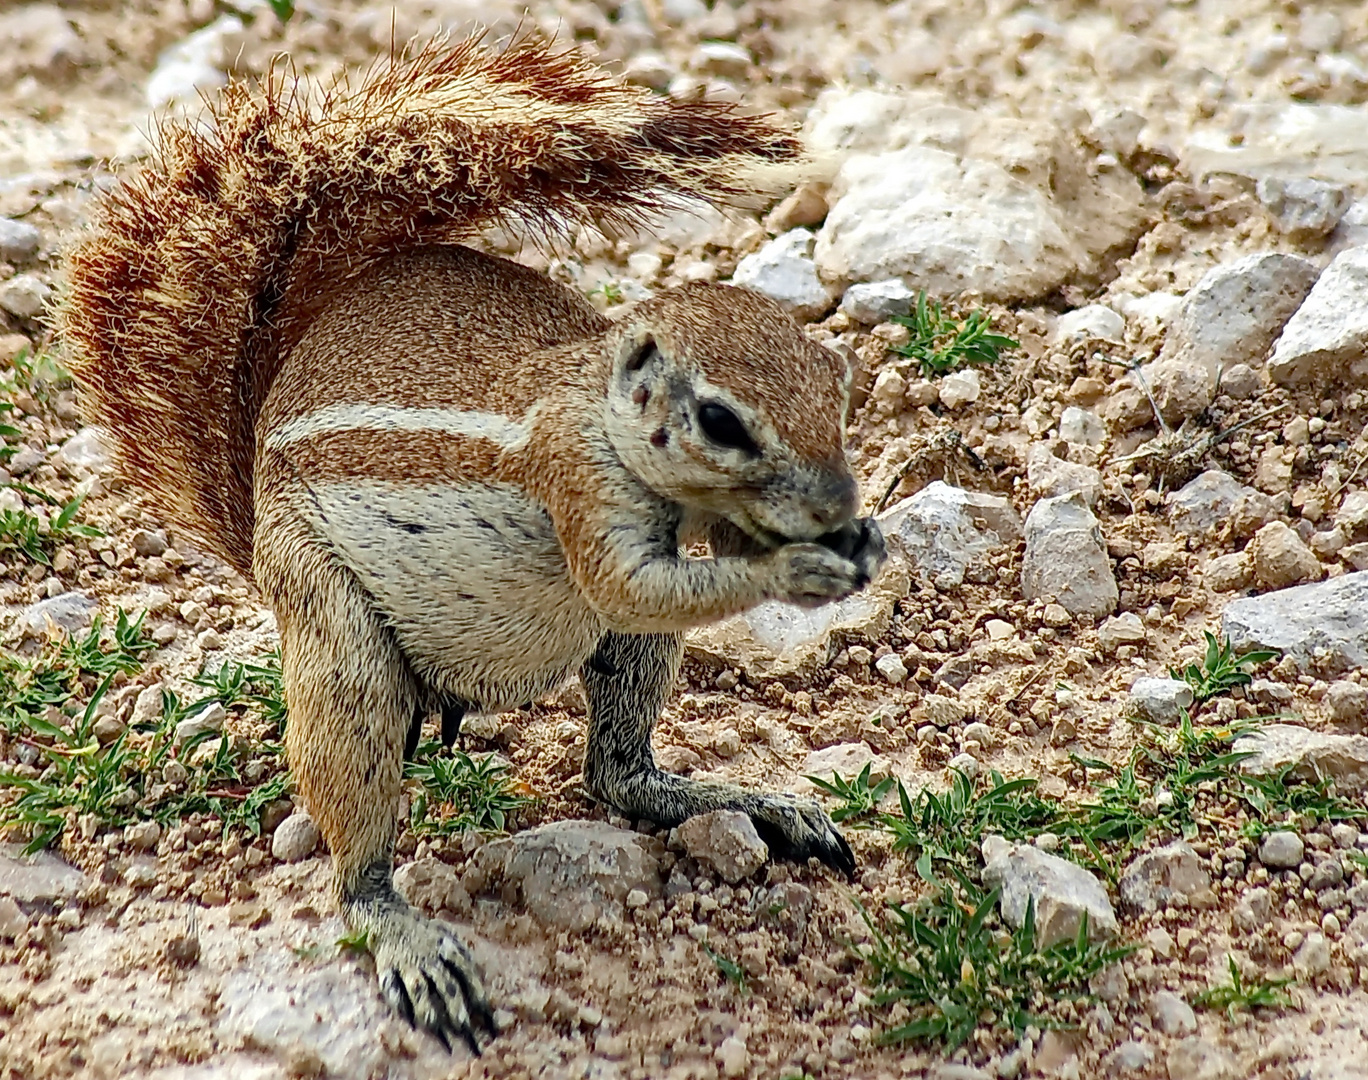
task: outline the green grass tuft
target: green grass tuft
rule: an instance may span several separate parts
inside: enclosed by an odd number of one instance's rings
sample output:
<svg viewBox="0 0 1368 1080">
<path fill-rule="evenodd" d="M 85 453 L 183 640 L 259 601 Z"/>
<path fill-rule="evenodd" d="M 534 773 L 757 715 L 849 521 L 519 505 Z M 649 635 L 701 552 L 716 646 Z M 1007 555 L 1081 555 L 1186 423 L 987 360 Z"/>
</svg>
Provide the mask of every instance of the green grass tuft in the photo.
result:
<svg viewBox="0 0 1368 1080">
<path fill-rule="evenodd" d="M 1229 638 L 1218 640 L 1211 632 L 1203 631 L 1207 646 L 1202 664 L 1190 664 L 1182 669 L 1169 668 L 1171 678 L 1186 682 L 1194 696 L 1195 704 L 1199 706 L 1215 697 L 1252 682 L 1250 670 L 1267 661 L 1277 658 L 1280 654 L 1274 650 L 1252 650 L 1236 657 Z"/>
<path fill-rule="evenodd" d="M 888 792 L 892 790 L 896 782 L 895 778 L 887 777 L 875 783 L 870 780 L 871 763 L 867 763 L 859 775 L 853 780 L 845 780 L 833 771 L 830 781 L 809 774 L 806 779 L 821 790 L 840 801 L 840 805 L 829 814 L 835 823 L 854 822 L 860 827 L 860 819 L 868 818 Z"/>
<path fill-rule="evenodd" d="M 441 743 L 429 740 L 419 746 L 412 761 L 405 763 L 405 776 L 419 783 L 420 789 L 411 804 L 410 824 L 416 833 L 443 836 L 471 830 L 486 831 L 504 831 L 512 815 L 533 801 L 519 791 L 509 776 L 509 767 L 490 755 L 477 758 L 455 749 L 449 756 L 441 754 Z M 442 814 L 430 816 L 429 811 L 443 807 Z"/>
<path fill-rule="evenodd" d="M 1282 989 L 1293 983 L 1292 979 L 1265 979 L 1261 977 L 1249 980 L 1244 978 L 1233 956 L 1228 956 L 1229 982 L 1212 987 L 1194 997 L 1193 1004 L 1203 1008 L 1226 1011 L 1228 1017 L 1233 1020 L 1238 1012 L 1250 1012 L 1258 1008 L 1284 1008 L 1293 1004 L 1293 999 Z"/>
<path fill-rule="evenodd" d="M 991 333 L 991 317 L 984 311 L 974 311 L 963 320 L 958 320 L 946 314 L 941 304 L 929 300 L 923 290 L 918 295 L 913 311 L 908 316 L 895 316 L 892 321 L 910 330 L 910 341 L 905 345 L 893 347 L 893 352 L 916 361 L 923 377 L 930 378 L 947 374 L 967 365 L 998 363 L 1004 350 L 1020 348 L 1020 342 L 1004 335 Z"/>
</svg>

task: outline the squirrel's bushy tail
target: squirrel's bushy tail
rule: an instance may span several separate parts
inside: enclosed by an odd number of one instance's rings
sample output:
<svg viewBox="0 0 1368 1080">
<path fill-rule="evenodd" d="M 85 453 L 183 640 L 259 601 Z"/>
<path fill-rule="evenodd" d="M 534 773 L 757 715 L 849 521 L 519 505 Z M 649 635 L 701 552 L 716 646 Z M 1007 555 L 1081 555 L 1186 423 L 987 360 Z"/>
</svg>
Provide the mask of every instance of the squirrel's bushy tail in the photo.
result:
<svg viewBox="0 0 1368 1080">
<path fill-rule="evenodd" d="M 342 82 L 314 99 L 277 71 L 258 85 L 231 83 L 204 117 L 162 125 L 157 157 L 100 201 L 90 228 L 69 253 L 59 328 L 91 420 L 108 427 L 125 470 L 161 514 L 197 535 L 250 577 L 252 530 L 253 424 L 282 357 L 299 337 L 320 297 L 383 256 L 416 245 L 458 242 L 497 222 L 546 236 L 589 222 L 624 227 L 679 199 L 738 205 L 774 192 L 801 154 L 797 140 L 768 122 L 707 101 L 676 102 L 616 81 L 584 58 L 524 40 L 495 55 L 473 40 L 451 47 L 440 41 L 393 59 L 354 87 Z"/>
</svg>

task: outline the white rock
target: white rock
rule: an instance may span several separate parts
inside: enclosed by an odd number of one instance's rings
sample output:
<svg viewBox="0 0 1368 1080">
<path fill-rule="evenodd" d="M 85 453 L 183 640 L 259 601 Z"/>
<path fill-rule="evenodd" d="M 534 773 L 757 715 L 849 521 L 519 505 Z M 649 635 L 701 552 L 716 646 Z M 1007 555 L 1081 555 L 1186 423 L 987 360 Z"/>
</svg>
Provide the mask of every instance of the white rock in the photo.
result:
<svg viewBox="0 0 1368 1080">
<path fill-rule="evenodd" d="M 1230 602 L 1222 613 L 1222 634 L 1229 637 L 1237 653 L 1257 649 L 1275 649 L 1307 668 L 1321 662 L 1330 672 L 1368 667 L 1368 570 Z"/>
<path fill-rule="evenodd" d="M 1154 994 L 1150 1001 L 1149 1011 L 1160 1031 L 1169 1035 L 1188 1035 L 1198 1030 L 1195 1012 L 1183 999 L 1168 991 L 1159 991 Z"/>
<path fill-rule="evenodd" d="M 1136 715 L 1151 722 L 1168 724 L 1178 720 L 1181 710 L 1190 709 L 1195 699 L 1191 689 L 1184 681 L 1169 678 L 1145 676 L 1135 680 L 1129 691 L 1129 702 Z"/>
<path fill-rule="evenodd" d="M 1053 335 L 1055 341 L 1060 342 L 1094 339 L 1120 342 L 1124 340 L 1125 322 L 1122 316 L 1105 305 L 1095 304 L 1073 310 L 1059 317 L 1055 325 Z"/>
<path fill-rule="evenodd" d="M 1239 1074 L 1238 1067 L 1233 1055 L 1227 1050 L 1200 1036 L 1190 1035 L 1170 1045 L 1166 1057 L 1167 1074 L 1170 1080 L 1234 1080 Z"/>
<path fill-rule="evenodd" d="M 12 897 L 5 895 L 0 895 L 0 939 L 12 940 L 28 929 L 29 922 L 22 909 Z"/>
<path fill-rule="evenodd" d="M 1080 492 L 1089 507 L 1094 506 L 1101 495 L 1102 489 L 1101 473 L 1093 467 L 1066 461 L 1056 456 L 1048 443 L 1033 444 L 1027 454 L 1027 477 L 1030 490 L 1037 498 L 1048 498 L 1068 495 L 1073 492 Z"/>
<path fill-rule="evenodd" d="M 1134 1040 L 1129 1040 L 1118 1045 L 1107 1058 L 1107 1069 L 1112 1076 L 1146 1071 L 1154 1061 L 1154 1050 L 1145 1044 Z"/>
<path fill-rule="evenodd" d="M 1255 577 L 1262 584 L 1270 588 L 1279 589 L 1320 579 L 1324 571 L 1316 556 L 1302 540 L 1299 534 L 1283 521 L 1273 521 L 1258 530 L 1247 549 L 1251 558 Z"/>
<path fill-rule="evenodd" d="M 1303 943 L 1293 957 L 1293 968 L 1302 981 L 1308 980 L 1329 970 L 1331 966 L 1332 958 L 1329 942 L 1322 933 L 1313 931 L 1307 935 Z"/>
<path fill-rule="evenodd" d="M 6 57 L 7 75 L 30 73 L 51 78 L 67 74 L 86 58 L 84 47 L 63 10 L 55 5 L 37 3 L 19 5 L 0 15 L 0 55 Z"/>
<path fill-rule="evenodd" d="M 761 868 L 769 858 L 768 848 L 760 838 L 750 817 L 740 811 L 720 810 L 690 818 L 678 827 L 677 834 L 689 855 L 712 869 L 730 884 L 736 884 Z"/>
<path fill-rule="evenodd" d="M 1241 484 L 1227 473 L 1213 468 L 1205 471 L 1167 498 L 1169 520 L 1180 534 L 1194 536 L 1215 530 L 1227 523 L 1237 503 L 1246 496 L 1258 494 L 1256 490 Z"/>
<path fill-rule="evenodd" d="M 1351 249 L 1338 255 L 1320 276 L 1304 302 L 1288 321 L 1276 343 L 1268 365 L 1269 374 L 1276 383 L 1285 386 L 1336 387 L 1368 378 L 1368 307 L 1360 303 L 1368 287 L 1368 247 Z"/>
<path fill-rule="evenodd" d="M 1309 177 L 1286 179 L 1268 176 L 1257 181 L 1256 190 L 1258 199 L 1274 219 L 1283 234 L 1311 239 L 1324 237 L 1335 229 L 1353 201 L 1353 188 L 1346 184 L 1323 181 Z"/>
<path fill-rule="evenodd" d="M 1267 775 L 1291 765 L 1291 776 L 1299 780 L 1332 780 L 1339 794 L 1352 798 L 1368 792 L 1368 736 L 1324 733 L 1291 724 L 1268 724 L 1255 733 L 1238 737 L 1232 748 L 1234 752 L 1252 755 L 1239 763 L 1242 771 L 1254 775 Z"/>
<path fill-rule="evenodd" d="M 1335 723 L 1351 730 L 1362 730 L 1368 720 L 1368 687 L 1345 680 L 1338 680 L 1330 683 L 1322 702 Z"/>
<path fill-rule="evenodd" d="M 1026 549 L 1022 569 L 1022 590 L 1026 599 L 1058 603 L 1075 616 L 1099 618 L 1112 612 L 1120 596 L 1098 522 L 1079 491 L 1067 495 L 1039 500 L 1032 508 L 1025 522 Z"/>
<path fill-rule="evenodd" d="M 926 579 L 942 589 L 960 587 L 971 565 L 986 564 L 986 555 L 1022 537 L 1022 523 L 1010 501 L 1000 496 L 957 488 L 940 481 L 933 481 L 914 495 L 890 507 L 880 518 L 889 545 L 897 548 Z"/>
<path fill-rule="evenodd" d="M 833 773 L 845 779 L 855 779 L 867 764 L 870 768 L 870 779 L 878 781 L 890 775 L 889 761 L 873 752 L 866 743 L 861 741 L 833 745 L 810 752 L 804 762 L 801 772 L 803 778 L 798 781 L 796 787 L 801 790 L 817 790 L 805 778 L 812 775 L 829 782 Z"/>
<path fill-rule="evenodd" d="M 1076 406 L 1068 406 L 1062 412 L 1059 424 L 1059 437 L 1068 444 L 1100 449 L 1106 443 L 1108 435 L 1105 422 L 1092 411 Z"/>
<path fill-rule="evenodd" d="M 1183 306 L 1184 298 L 1168 292 L 1156 292 L 1138 296 L 1123 294 L 1117 297 L 1116 302 L 1118 308 L 1125 317 L 1136 322 L 1149 331 L 1156 332 L 1170 325 L 1178 316 Z"/>
<path fill-rule="evenodd" d="M 111 460 L 103 431 L 95 427 L 84 427 L 64 443 L 56 456 L 54 463 L 61 467 L 80 474 L 103 472 L 110 468 Z"/>
<path fill-rule="evenodd" d="M 878 659 L 875 663 L 875 669 L 891 684 L 898 685 L 906 679 L 908 672 L 906 667 L 901 658 L 895 653 L 888 653 Z"/>
<path fill-rule="evenodd" d="M 716 1055 L 723 1077 L 732 1078 L 744 1076 L 748 1070 L 750 1058 L 745 1042 L 736 1035 L 725 1038 L 719 1046 Z"/>
<path fill-rule="evenodd" d="M 145 95 L 148 106 L 156 113 L 174 106 L 195 106 L 201 93 L 209 93 L 223 86 L 228 81 L 224 69 L 245 41 L 243 20 L 231 15 L 223 15 L 164 51 L 147 82 Z"/>
<path fill-rule="evenodd" d="M 898 370 L 890 367 L 880 371 L 870 392 L 870 399 L 882 405 L 891 413 L 901 410 L 907 385 L 906 380 Z"/>
<path fill-rule="evenodd" d="M 141 690 L 136 697 L 131 716 L 130 723 L 137 725 L 155 723 L 162 718 L 163 712 L 162 689 L 161 685 L 155 685 Z"/>
<path fill-rule="evenodd" d="M 807 141 L 814 151 L 843 161 L 832 187 L 832 206 L 819 237 L 816 258 L 823 279 L 836 282 L 900 279 L 940 296 L 975 290 L 991 301 L 1044 296 L 1081 271 L 1095 266 L 1103 253 L 1138 228 L 1140 204 L 1134 182 L 1124 176 L 1090 172 L 1074 146 L 1049 124 L 977 114 L 933 93 L 834 89 L 823 93 L 809 115 Z M 1057 181 L 1069 176 L 1067 191 Z"/>
<path fill-rule="evenodd" d="M 81 592 L 69 591 L 32 604 L 20 611 L 16 620 L 17 625 L 28 635 L 39 636 L 49 633 L 53 629 L 73 633 L 89 626 L 100 604 L 97 600 Z"/>
<path fill-rule="evenodd" d="M 1264 388 L 1262 377 L 1250 365 L 1240 363 L 1222 369 L 1218 390 L 1236 400 L 1247 400 L 1262 392 Z"/>
<path fill-rule="evenodd" d="M 690 57 L 690 66 L 695 70 L 705 73 L 731 78 L 741 78 L 746 76 L 754 60 L 750 50 L 734 42 L 711 41 L 700 44 Z"/>
<path fill-rule="evenodd" d="M 460 878 L 450 866 L 436 858 L 426 857 L 413 860 L 395 869 L 393 877 L 395 887 L 410 903 L 429 911 L 438 912 L 444 910 L 463 911 L 469 906 L 469 897 L 462 885 Z"/>
<path fill-rule="evenodd" d="M 1353 491 L 1346 495 L 1334 517 L 1335 524 L 1349 540 L 1354 541 L 1368 538 L 1368 491 Z"/>
<path fill-rule="evenodd" d="M 1187 295 L 1171 326 L 1158 362 L 1148 373 L 1164 417 L 1174 423 L 1211 405 L 1222 367 L 1238 363 L 1261 363 L 1272 342 L 1312 289 L 1318 271 L 1313 263 L 1296 256 L 1267 252 L 1245 257 L 1210 270 Z"/>
<path fill-rule="evenodd" d="M 51 289 L 37 277 L 29 274 L 22 274 L 14 277 L 0 285 L 0 307 L 12 314 L 21 318 L 32 319 L 42 314 L 51 295 Z"/>
<path fill-rule="evenodd" d="M 1144 911 L 1152 911 L 1173 904 L 1186 904 L 1210 889 L 1211 879 L 1195 850 L 1184 841 L 1177 841 L 1137 856 L 1124 871 L 1118 884 L 1119 895 L 1128 906 Z"/>
<path fill-rule="evenodd" d="M 49 908 L 52 901 L 71 898 L 79 894 L 90 882 L 86 875 L 50 852 L 41 852 L 32 856 L 22 856 L 20 845 L 0 844 L 0 896 L 8 896 L 25 905 L 41 904 Z"/>
<path fill-rule="evenodd" d="M 1120 646 L 1129 644 L 1136 645 L 1143 644 L 1146 639 L 1145 627 L 1139 616 L 1132 611 L 1106 618 L 1098 628 L 1098 643 L 1105 653 L 1113 655 Z"/>
<path fill-rule="evenodd" d="M 894 278 L 882 281 L 855 284 L 846 289 L 840 305 L 840 310 L 856 321 L 868 324 L 878 324 L 909 313 L 916 299 L 917 293 L 904 284 L 901 279 Z"/>
<path fill-rule="evenodd" d="M 155 848 L 161 836 L 161 825 L 155 821 L 147 821 L 127 826 L 124 831 L 124 839 L 127 844 L 139 850 L 147 850 Z"/>
<path fill-rule="evenodd" d="M 625 916 L 626 897 L 637 888 L 656 898 L 664 890 L 656 840 L 602 822 L 555 821 L 484 845 L 477 851 L 464 879 L 466 891 L 472 895 L 501 883 L 518 889 L 525 908 L 545 925 L 575 932 L 586 930 L 602 918 L 619 923 Z"/>
<path fill-rule="evenodd" d="M 296 811 L 278 825 L 273 835 L 271 848 L 273 857 L 282 862 L 297 862 L 311 855 L 317 847 L 320 837 L 319 830 L 309 815 L 302 811 Z"/>
<path fill-rule="evenodd" d="M 831 294 L 818 278 L 815 264 L 811 256 L 815 236 L 808 228 L 792 229 L 766 244 L 761 250 L 742 259 L 737 266 L 732 278 L 733 284 L 744 286 L 768 295 L 788 307 L 800 318 L 809 318 L 821 314 L 830 308 L 832 301 Z"/>
<path fill-rule="evenodd" d="M 1035 898 L 1036 947 L 1043 948 L 1075 937 L 1086 914 L 1090 940 L 1115 936 L 1118 928 L 1116 917 L 1103 887 L 1092 874 L 1073 863 L 1028 844 L 1013 844 L 998 836 L 989 836 L 983 844 L 985 886 L 1002 889 L 999 903 L 1003 919 L 1013 926 L 1022 926 L 1029 898 Z"/>
<path fill-rule="evenodd" d="M 708 15 L 708 8 L 703 0 L 662 0 L 661 8 L 663 13 L 668 20 L 675 23 L 687 22 L 703 18 Z"/>
<path fill-rule="evenodd" d="M 977 401 L 981 393 L 981 380 L 978 370 L 974 368 L 966 368 L 949 373 L 941 379 L 939 385 L 939 399 L 942 405 L 952 410 Z"/>
<path fill-rule="evenodd" d="M 187 717 L 177 724 L 175 732 L 175 740 L 177 744 L 182 744 L 205 733 L 222 731 L 227 718 L 227 712 L 221 703 L 213 702 L 192 716 Z"/>
<path fill-rule="evenodd" d="M 36 254 L 41 242 L 41 232 L 34 226 L 26 222 L 0 217 L 0 260 L 15 263 L 24 261 Z"/>
</svg>

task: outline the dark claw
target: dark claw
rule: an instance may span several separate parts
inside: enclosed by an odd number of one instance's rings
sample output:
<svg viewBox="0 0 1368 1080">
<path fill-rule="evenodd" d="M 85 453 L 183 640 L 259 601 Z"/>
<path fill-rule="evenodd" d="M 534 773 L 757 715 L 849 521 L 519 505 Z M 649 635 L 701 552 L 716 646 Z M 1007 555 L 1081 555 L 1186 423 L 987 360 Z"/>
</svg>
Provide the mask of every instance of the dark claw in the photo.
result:
<svg viewBox="0 0 1368 1080">
<path fill-rule="evenodd" d="M 860 568 L 859 588 L 866 586 L 886 558 L 886 546 L 879 524 L 872 518 L 854 519 L 838 529 L 819 537 L 815 542 L 856 564 Z"/>
<path fill-rule="evenodd" d="M 416 1028 L 417 1024 L 412 1000 L 402 980 L 397 973 L 392 971 L 386 975 L 384 989 L 386 997 L 391 1004 L 410 1025 Z"/>
<path fill-rule="evenodd" d="M 440 961 L 460 987 L 468 1009 L 475 1021 L 492 1037 L 498 1037 L 499 1031 L 492 1012 L 487 1003 L 474 994 L 468 979 L 462 970 L 445 957 L 439 957 Z M 481 1054 L 473 1033 L 468 1028 L 464 1034 L 476 1054 Z"/>
<path fill-rule="evenodd" d="M 789 861 L 804 862 L 811 856 L 849 879 L 853 878 L 856 866 L 854 853 L 842 835 L 833 829 L 834 842 L 827 843 L 820 840 L 810 845 L 799 845 L 791 843 L 786 835 L 773 823 L 754 818 L 753 822 L 760 837 L 769 848 L 773 858 Z"/>
</svg>

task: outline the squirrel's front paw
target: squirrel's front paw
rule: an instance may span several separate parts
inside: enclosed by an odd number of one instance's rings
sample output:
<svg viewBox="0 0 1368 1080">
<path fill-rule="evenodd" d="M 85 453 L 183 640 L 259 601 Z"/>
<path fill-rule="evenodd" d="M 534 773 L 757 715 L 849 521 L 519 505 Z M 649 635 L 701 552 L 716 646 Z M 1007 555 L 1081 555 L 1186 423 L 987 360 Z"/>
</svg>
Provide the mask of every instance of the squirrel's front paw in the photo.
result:
<svg viewBox="0 0 1368 1080">
<path fill-rule="evenodd" d="M 881 531 L 873 519 L 862 519 L 815 542 L 786 544 L 773 554 L 777 582 L 774 597 L 804 607 L 816 607 L 848 596 L 867 585 L 884 560 L 885 548 Z"/>
<path fill-rule="evenodd" d="M 407 905 L 389 905 L 358 921 L 368 934 L 369 947 L 375 961 L 380 988 L 388 1003 L 414 1027 L 429 1031 L 450 1051 L 452 1036 L 463 1039 L 477 1056 L 481 1052 L 476 1030 L 498 1035 L 479 969 L 465 945 L 441 922 L 422 916 Z"/>
<path fill-rule="evenodd" d="M 875 517 L 854 519 L 841 528 L 818 538 L 816 542 L 856 564 L 863 578 L 859 587 L 863 587 L 876 576 L 887 557 L 887 546 L 880 527 Z"/>
</svg>

